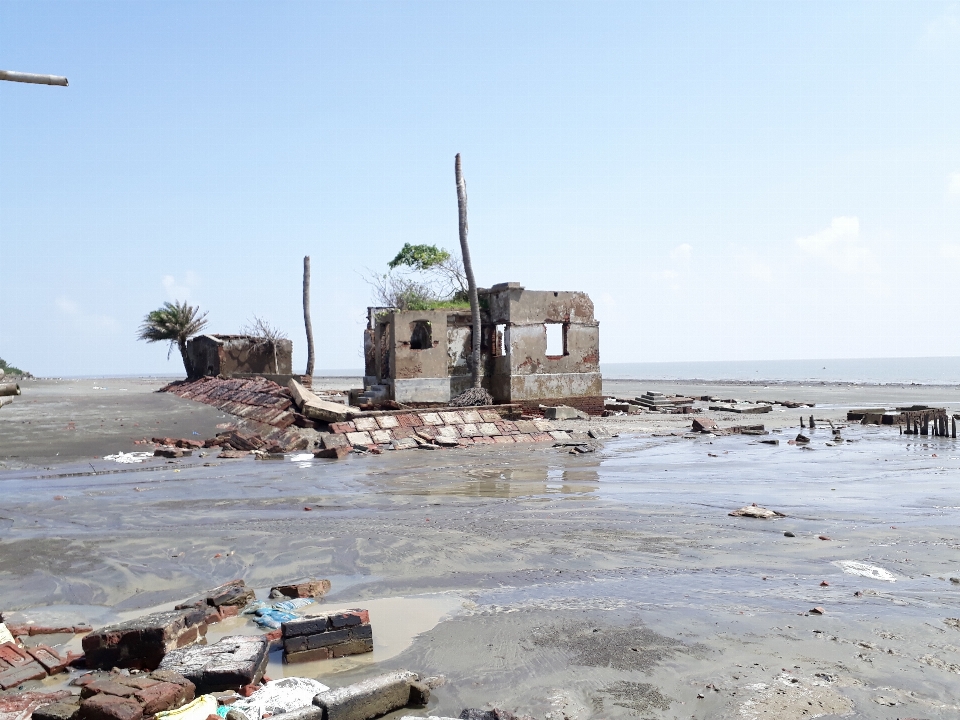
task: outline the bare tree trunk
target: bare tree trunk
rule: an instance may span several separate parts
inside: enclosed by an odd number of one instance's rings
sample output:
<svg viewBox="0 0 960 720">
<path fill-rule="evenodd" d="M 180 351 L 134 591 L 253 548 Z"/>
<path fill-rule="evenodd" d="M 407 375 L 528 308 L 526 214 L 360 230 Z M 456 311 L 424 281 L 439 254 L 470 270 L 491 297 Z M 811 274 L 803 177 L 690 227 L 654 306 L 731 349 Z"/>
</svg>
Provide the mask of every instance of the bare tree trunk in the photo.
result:
<svg viewBox="0 0 960 720">
<path fill-rule="evenodd" d="M 463 264 L 468 283 L 468 292 L 472 318 L 472 347 L 470 367 L 471 371 L 472 387 L 477 388 L 481 386 L 480 367 L 481 323 L 477 289 L 468 246 L 467 198 L 465 182 L 462 173 L 460 153 L 455 157 L 455 171 L 457 190 L 459 214 L 459 235 Z"/>
<path fill-rule="evenodd" d="M 310 313 L 310 257 L 305 255 L 304 259 L 303 282 L 303 309 L 306 332 L 308 356 L 306 370 L 305 374 L 309 377 L 313 376 L 315 358 L 312 325 Z"/>
</svg>

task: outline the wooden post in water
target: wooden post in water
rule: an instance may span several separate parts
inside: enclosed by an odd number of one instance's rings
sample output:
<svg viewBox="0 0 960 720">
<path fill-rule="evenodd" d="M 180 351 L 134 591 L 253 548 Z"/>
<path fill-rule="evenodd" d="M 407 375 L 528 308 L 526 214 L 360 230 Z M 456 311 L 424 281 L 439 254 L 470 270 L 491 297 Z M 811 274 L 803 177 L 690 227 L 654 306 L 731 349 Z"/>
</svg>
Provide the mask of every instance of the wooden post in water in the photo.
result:
<svg viewBox="0 0 960 720">
<path fill-rule="evenodd" d="M 810 415 L 809 420 L 809 425 L 810 429 L 815 429 L 814 415 Z"/>
<path fill-rule="evenodd" d="M 951 420 L 952 427 L 951 430 L 951 437 L 952 439 L 956 439 L 957 435 L 956 423 L 956 419 L 954 416 Z"/>
<path fill-rule="evenodd" d="M 801 428 L 805 428 L 806 427 L 803 416 L 801 416 L 800 421 L 800 426 Z"/>
</svg>

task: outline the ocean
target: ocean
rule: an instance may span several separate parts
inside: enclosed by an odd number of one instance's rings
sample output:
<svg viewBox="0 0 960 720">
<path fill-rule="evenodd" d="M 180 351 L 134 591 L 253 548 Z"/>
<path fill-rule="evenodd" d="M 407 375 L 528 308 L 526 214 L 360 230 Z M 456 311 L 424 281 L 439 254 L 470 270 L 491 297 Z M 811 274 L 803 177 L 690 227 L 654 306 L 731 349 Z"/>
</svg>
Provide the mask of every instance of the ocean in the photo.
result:
<svg viewBox="0 0 960 720">
<path fill-rule="evenodd" d="M 625 379 L 636 380 L 701 380 L 713 382 L 760 383 L 764 384 L 819 382 L 882 385 L 893 384 L 960 385 L 960 357 L 922 357 L 918 358 L 891 358 L 691 362 L 601 363 L 601 372 L 605 380 Z"/>
</svg>

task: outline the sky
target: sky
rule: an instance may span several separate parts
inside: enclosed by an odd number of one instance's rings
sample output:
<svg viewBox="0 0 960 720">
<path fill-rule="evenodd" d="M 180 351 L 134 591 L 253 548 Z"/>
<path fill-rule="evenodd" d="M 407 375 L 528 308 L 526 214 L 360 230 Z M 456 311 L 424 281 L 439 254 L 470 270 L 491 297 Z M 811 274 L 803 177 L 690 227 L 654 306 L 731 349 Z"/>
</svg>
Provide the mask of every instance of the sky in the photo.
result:
<svg viewBox="0 0 960 720">
<path fill-rule="evenodd" d="M 142 318 L 165 301 L 185 300 L 207 312 L 211 332 L 237 332 L 256 315 L 285 331 L 293 341 L 295 372 L 307 363 L 301 301 L 302 257 L 312 256 L 312 307 L 318 371 L 362 368 L 362 331 L 372 292 L 363 275 L 381 271 L 406 241 L 459 250 L 453 156 L 461 152 L 468 192 L 471 254 L 480 286 L 515 280 L 531 290 L 586 290 L 596 304 L 603 362 L 754 360 L 960 355 L 952 295 L 960 273 L 960 4 L 927 2 L 396 2 L 0 1 L 0 69 L 66 75 L 69 88 L 0 82 L 0 358 L 42 376 L 183 373 L 178 353 L 135 339 Z"/>
</svg>

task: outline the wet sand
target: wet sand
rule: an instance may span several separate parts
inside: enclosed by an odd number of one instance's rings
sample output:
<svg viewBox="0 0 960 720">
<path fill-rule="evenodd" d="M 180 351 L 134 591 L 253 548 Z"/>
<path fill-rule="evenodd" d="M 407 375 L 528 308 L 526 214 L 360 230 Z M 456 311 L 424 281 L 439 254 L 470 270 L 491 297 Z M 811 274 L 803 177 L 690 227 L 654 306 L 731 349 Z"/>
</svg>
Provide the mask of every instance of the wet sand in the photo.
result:
<svg viewBox="0 0 960 720">
<path fill-rule="evenodd" d="M 166 605 L 235 576 L 258 588 L 301 577 L 331 577 L 334 587 L 322 605 L 332 608 L 370 606 L 375 642 L 373 656 L 332 664 L 272 665 L 270 672 L 316 676 L 332 687 L 399 666 L 447 678 L 424 714 L 458 715 L 462 708 L 491 704 L 543 718 L 646 717 L 664 718 L 955 717 L 960 713 L 960 621 L 960 587 L 948 579 L 960 576 L 960 450 L 952 439 L 900 437 L 895 428 L 847 426 L 846 443 L 831 447 L 829 430 L 816 429 L 810 451 L 788 445 L 801 411 L 786 412 L 779 446 L 760 445 L 753 436 L 656 437 L 689 426 L 690 417 L 645 415 L 609 419 L 624 432 L 593 453 L 579 456 L 548 446 L 393 452 L 335 462 L 186 459 L 180 462 L 151 461 L 123 472 L 94 477 L 72 475 L 80 462 L 0 471 L 0 608 L 99 624 L 125 613 Z M 820 396 L 773 395 L 828 404 L 802 413 L 841 418 L 844 404 L 878 407 L 891 397 L 885 388 L 843 389 L 827 386 Z M 788 514 L 776 521 L 729 517 L 728 511 L 755 502 Z M 946 402 L 957 389 L 919 388 L 902 402 Z M 850 561 L 888 571 L 893 581 L 851 574 Z M 774 426 L 774 413 L 730 419 Z M 729 387 L 700 393 L 736 397 L 747 394 Z"/>
</svg>

